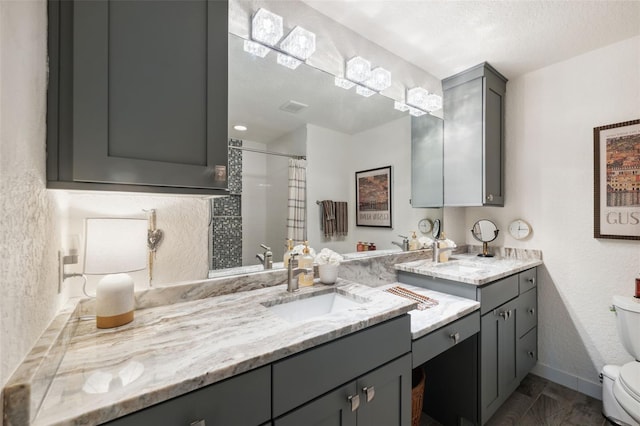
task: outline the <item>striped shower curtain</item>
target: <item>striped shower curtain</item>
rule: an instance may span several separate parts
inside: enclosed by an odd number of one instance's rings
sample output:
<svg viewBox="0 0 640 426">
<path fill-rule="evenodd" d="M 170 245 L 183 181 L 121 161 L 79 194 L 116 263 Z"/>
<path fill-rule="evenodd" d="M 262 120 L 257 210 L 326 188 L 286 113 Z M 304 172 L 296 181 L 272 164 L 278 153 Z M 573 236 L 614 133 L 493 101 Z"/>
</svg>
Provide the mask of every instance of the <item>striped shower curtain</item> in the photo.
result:
<svg viewBox="0 0 640 426">
<path fill-rule="evenodd" d="M 287 226 L 287 238 L 292 239 L 294 244 L 298 244 L 306 240 L 306 169 L 307 161 L 302 159 L 289 159 L 288 176 L 288 203 Z"/>
</svg>

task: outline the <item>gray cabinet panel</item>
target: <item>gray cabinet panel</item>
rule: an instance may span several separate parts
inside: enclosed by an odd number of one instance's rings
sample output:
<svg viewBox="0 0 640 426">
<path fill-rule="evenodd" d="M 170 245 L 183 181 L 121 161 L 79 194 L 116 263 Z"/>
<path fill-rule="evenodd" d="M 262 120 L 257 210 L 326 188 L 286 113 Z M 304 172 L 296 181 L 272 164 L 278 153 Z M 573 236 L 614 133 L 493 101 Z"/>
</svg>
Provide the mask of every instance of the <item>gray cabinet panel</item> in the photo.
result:
<svg viewBox="0 0 640 426">
<path fill-rule="evenodd" d="M 521 272 L 518 276 L 519 282 L 519 287 L 520 295 L 535 287 L 537 279 L 537 268 L 533 268 L 526 271 Z"/>
<path fill-rule="evenodd" d="M 207 425 L 236 425 L 257 426 L 269 421 L 270 417 L 270 398 L 271 394 L 270 377 L 270 367 L 266 366 L 258 369 L 203 388 L 134 413 L 107 423 L 111 426 L 155 426 L 159 425 L 174 426 L 183 426 L 199 420 L 205 420 Z"/>
<path fill-rule="evenodd" d="M 150 2 L 97 0 L 93 1 L 49 1 L 50 74 L 48 98 L 47 169 L 48 187 L 55 188 L 181 193 L 225 194 L 227 185 L 227 50 L 228 2 L 207 0 Z"/>
<path fill-rule="evenodd" d="M 419 117 L 411 117 L 411 159 L 412 163 L 411 176 L 411 207 L 441 207 L 443 203 L 443 122 L 440 118 L 430 115 L 426 115 Z"/>
<path fill-rule="evenodd" d="M 402 316 L 315 348 L 273 364 L 273 415 L 278 416 L 310 400 L 391 360 L 411 351 L 410 318 L 408 314 Z"/>
<path fill-rule="evenodd" d="M 521 381 L 535 365 L 537 361 L 537 327 L 535 327 L 518 340 L 516 358 L 518 381 Z"/>
<path fill-rule="evenodd" d="M 533 288 L 525 293 L 520 295 L 518 299 L 518 305 L 516 321 L 517 331 L 517 337 L 521 337 L 530 330 L 537 325 L 537 289 Z"/>
<path fill-rule="evenodd" d="M 500 305 L 518 296 L 519 289 L 518 284 L 518 275 L 514 275 L 479 288 L 478 291 L 479 295 L 477 300 L 481 302 L 481 316 L 494 309 Z"/>
<path fill-rule="evenodd" d="M 475 334 L 479 332 L 480 328 L 480 312 L 476 311 L 441 328 L 423 337 L 412 342 L 412 347 L 413 367 L 419 366 Z"/>
<path fill-rule="evenodd" d="M 274 426 L 356 426 L 357 417 L 356 412 L 351 410 L 351 404 L 348 398 L 357 395 L 356 386 L 355 382 L 351 382 L 309 403 L 274 421 Z"/>
<path fill-rule="evenodd" d="M 361 404 L 357 412 L 358 426 L 411 426 L 411 356 L 408 354 L 364 376 L 357 380 L 357 388 L 360 392 Z"/>
</svg>

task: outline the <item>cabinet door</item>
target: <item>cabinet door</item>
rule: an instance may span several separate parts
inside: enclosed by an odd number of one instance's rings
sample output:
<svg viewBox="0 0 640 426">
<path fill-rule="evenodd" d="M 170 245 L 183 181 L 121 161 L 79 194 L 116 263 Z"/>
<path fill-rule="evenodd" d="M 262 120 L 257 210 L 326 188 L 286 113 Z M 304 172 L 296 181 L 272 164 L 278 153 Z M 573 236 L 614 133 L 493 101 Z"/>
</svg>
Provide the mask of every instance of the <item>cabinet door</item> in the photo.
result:
<svg viewBox="0 0 640 426">
<path fill-rule="evenodd" d="M 362 399 L 357 393 L 355 381 L 341 387 L 279 418 L 274 420 L 274 426 L 356 426 L 356 413 L 359 407 L 362 403 Z"/>
<path fill-rule="evenodd" d="M 443 120 L 430 114 L 419 117 L 411 117 L 411 207 L 441 207 L 443 203 Z"/>
<path fill-rule="evenodd" d="M 483 316 L 481 320 L 481 413 L 482 423 L 486 422 L 516 387 L 518 383 L 516 363 L 516 321 L 517 299 L 501 306 Z"/>
<path fill-rule="evenodd" d="M 227 188 L 227 81 L 228 5 L 226 1 L 201 0 L 187 1 L 119 1 L 97 0 L 73 2 L 73 123 L 72 128 L 73 168 L 72 177 L 74 181 L 176 187 L 219 189 Z"/>
<path fill-rule="evenodd" d="M 504 206 L 504 158 L 504 108 L 505 82 L 491 72 L 487 72 L 483 81 L 484 103 L 484 124 L 483 145 L 484 157 L 483 190 L 483 204 L 488 205 Z"/>
<path fill-rule="evenodd" d="M 360 393 L 361 406 L 357 412 L 358 426 L 411 426 L 411 356 L 408 354 L 364 376 L 357 380 L 357 388 Z"/>
<path fill-rule="evenodd" d="M 518 375 L 518 381 L 522 381 L 535 365 L 537 361 L 537 327 L 535 327 L 523 336 L 524 337 L 519 338 L 517 346 L 517 355 L 516 359 Z"/>
</svg>

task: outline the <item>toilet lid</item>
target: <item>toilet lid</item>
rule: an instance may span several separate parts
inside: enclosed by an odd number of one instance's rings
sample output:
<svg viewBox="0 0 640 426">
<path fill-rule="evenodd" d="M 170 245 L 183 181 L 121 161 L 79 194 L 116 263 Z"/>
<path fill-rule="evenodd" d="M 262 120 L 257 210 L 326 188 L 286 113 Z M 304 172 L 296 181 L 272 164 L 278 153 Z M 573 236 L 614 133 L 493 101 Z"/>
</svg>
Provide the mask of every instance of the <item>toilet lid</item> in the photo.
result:
<svg viewBox="0 0 640 426">
<path fill-rule="evenodd" d="M 619 378 L 622 386 L 626 392 L 634 399 L 640 403 L 640 362 L 631 362 L 626 364 L 621 368 Z"/>
<path fill-rule="evenodd" d="M 631 296 L 625 296 L 613 295 L 613 305 L 619 308 L 629 311 L 633 312 L 640 313 L 640 298 L 636 298 Z"/>
</svg>

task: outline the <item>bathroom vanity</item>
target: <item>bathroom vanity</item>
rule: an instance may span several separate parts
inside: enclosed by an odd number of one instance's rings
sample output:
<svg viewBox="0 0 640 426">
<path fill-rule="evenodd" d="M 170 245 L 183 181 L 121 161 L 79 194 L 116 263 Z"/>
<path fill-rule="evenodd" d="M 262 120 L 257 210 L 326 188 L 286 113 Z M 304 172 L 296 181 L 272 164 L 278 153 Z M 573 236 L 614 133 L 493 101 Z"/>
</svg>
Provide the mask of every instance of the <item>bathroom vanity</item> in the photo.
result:
<svg viewBox="0 0 640 426">
<path fill-rule="evenodd" d="M 456 255 L 455 260 L 442 264 L 424 261 L 418 261 L 397 265 L 399 282 L 479 301 L 480 309 L 476 322 L 460 329 L 472 330 L 479 325 L 479 337 L 477 345 L 478 385 L 478 417 L 480 424 L 484 424 L 506 400 L 536 363 L 537 357 L 537 289 L 536 285 L 537 267 L 542 262 L 538 259 L 525 260 L 485 258 L 479 259 L 472 255 Z"/>
</svg>

